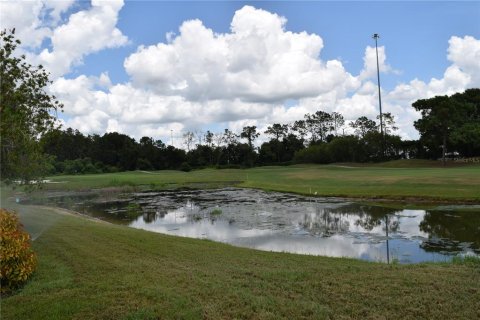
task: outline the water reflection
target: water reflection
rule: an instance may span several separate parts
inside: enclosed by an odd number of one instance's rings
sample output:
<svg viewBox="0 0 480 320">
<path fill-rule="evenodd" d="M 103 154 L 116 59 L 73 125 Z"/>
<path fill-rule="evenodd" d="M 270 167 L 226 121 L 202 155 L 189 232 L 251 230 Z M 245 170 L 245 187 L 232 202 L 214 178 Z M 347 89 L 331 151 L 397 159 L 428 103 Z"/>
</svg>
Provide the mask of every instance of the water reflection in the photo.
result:
<svg viewBox="0 0 480 320">
<path fill-rule="evenodd" d="M 271 193 L 255 190 L 229 188 L 216 190 L 174 191 L 139 193 L 123 195 L 80 199 L 73 194 L 69 200 L 49 198 L 55 204 L 77 210 L 82 210 L 93 216 L 147 230 L 181 236 L 209 239 L 257 249 L 364 259 L 389 262 L 395 260 L 403 263 L 448 260 L 454 254 L 480 254 L 480 209 L 469 212 L 430 210 L 400 210 L 377 206 L 364 205 L 333 198 L 312 198 L 279 193 Z"/>
</svg>

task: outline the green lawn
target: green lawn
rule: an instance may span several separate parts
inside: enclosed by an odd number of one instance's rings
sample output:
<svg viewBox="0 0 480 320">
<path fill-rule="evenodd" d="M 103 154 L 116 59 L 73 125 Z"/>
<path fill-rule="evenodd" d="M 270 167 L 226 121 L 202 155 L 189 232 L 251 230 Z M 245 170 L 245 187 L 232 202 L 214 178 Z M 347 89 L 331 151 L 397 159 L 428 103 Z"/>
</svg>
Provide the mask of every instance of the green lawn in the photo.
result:
<svg viewBox="0 0 480 320">
<path fill-rule="evenodd" d="M 261 167 L 243 170 L 237 169 L 218 170 L 214 169 L 196 170 L 188 173 L 179 171 L 158 171 L 149 173 L 140 171 L 108 174 L 90 175 L 62 176 L 51 177 L 52 181 L 63 182 L 56 184 L 49 184 L 44 187 L 51 189 L 81 189 L 126 186 L 140 186 L 157 189 L 184 186 L 202 187 L 207 186 L 211 187 L 234 184 L 241 187 L 258 188 L 270 190 L 327 196 L 334 196 L 385 199 L 434 201 L 438 200 L 480 202 L 480 165 L 476 165 L 442 168 L 444 167 L 425 167 L 423 162 L 412 162 L 419 166 L 413 167 L 408 161 L 403 167 L 398 167 L 398 163 L 385 164 L 355 167 L 347 164 L 342 166 L 334 165 L 299 165 L 284 167 Z"/>
<path fill-rule="evenodd" d="M 169 236 L 91 220 L 84 217 L 66 214 L 57 209 L 17 205 L 6 200 L 11 191 L 2 187 L 2 206 L 13 207 L 19 211 L 22 221 L 35 240 L 33 246 L 39 257 L 39 266 L 32 279 L 12 296 L 2 297 L 1 319 L 318 319 L 369 319 L 416 319 L 425 318 L 448 319 L 480 319 L 480 264 L 478 259 L 467 262 L 446 264 L 390 265 L 355 260 L 257 251 L 201 240 Z M 50 179 L 61 183 L 45 185 L 50 189 L 85 189 L 109 187 L 143 188 L 208 187 L 231 185 L 301 193 L 311 193 L 370 198 L 412 199 L 480 202 L 480 166 L 433 168 L 408 164 L 407 168 L 382 164 L 375 166 L 324 166 L 310 165 L 283 167 L 265 167 L 242 170 L 198 170 L 187 173 L 175 171 L 139 172 L 77 176 L 58 176 Z"/>
<path fill-rule="evenodd" d="M 21 218 L 36 237 L 33 246 L 39 257 L 39 267 L 31 280 L 14 295 L 2 298 L 2 319 L 326 319 L 330 318 L 341 319 L 353 318 L 370 319 L 416 319 L 425 318 L 448 319 L 475 319 L 480 317 L 480 266 L 478 262 L 453 264 L 389 265 L 354 260 L 258 251 L 234 247 L 209 241 L 175 237 L 89 220 L 83 217 L 61 214 L 50 209 L 20 206 Z"/>
</svg>

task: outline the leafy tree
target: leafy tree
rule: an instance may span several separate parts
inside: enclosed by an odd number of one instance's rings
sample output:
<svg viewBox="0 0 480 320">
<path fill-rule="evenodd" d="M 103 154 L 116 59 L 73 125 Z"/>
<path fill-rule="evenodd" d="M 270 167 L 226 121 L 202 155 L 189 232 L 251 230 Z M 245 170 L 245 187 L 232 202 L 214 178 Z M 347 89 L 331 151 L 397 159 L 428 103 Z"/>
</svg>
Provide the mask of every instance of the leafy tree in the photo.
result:
<svg viewBox="0 0 480 320">
<path fill-rule="evenodd" d="M 334 127 L 332 115 L 331 115 L 326 112 L 319 110 L 312 115 L 308 114 L 305 115 L 305 122 L 307 129 L 311 135 L 311 143 L 315 143 L 318 140 L 325 143 L 328 133 L 334 130 Z"/>
<path fill-rule="evenodd" d="M 43 152 L 50 155 L 54 155 L 58 161 L 73 160 L 81 158 L 90 157 L 92 149 L 92 142 L 91 138 L 85 136 L 77 130 L 70 128 L 66 130 L 54 129 L 47 132 L 40 138 L 40 142 Z"/>
<path fill-rule="evenodd" d="M 398 127 L 395 126 L 395 122 L 394 117 L 390 112 L 386 113 L 382 113 L 382 122 L 384 133 L 385 134 L 390 134 L 394 131 L 398 130 Z M 376 118 L 378 121 L 380 118 L 379 114 Z"/>
<path fill-rule="evenodd" d="M 362 147 L 362 143 L 359 138 L 353 135 L 337 136 L 329 143 L 329 148 L 332 158 L 334 162 L 360 162 L 365 160 L 365 153 Z"/>
<path fill-rule="evenodd" d="M 462 121 L 455 126 L 451 136 L 451 144 L 464 156 L 471 157 L 480 155 L 480 91 L 479 87 L 474 89 L 468 89 L 463 93 L 458 93 L 451 96 L 451 99 L 459 103 L 462 107 L 463 113 L 464 113 Z"/>
<path fill-rule="evenodd" d="M 7 181 L 14 179 L 18 179 L 26 183 L 39 178 L 45 173 L 45 165 L 48 161 L 42 153 L 37 139 L 44 134 L 55 127 L 55 112 L 63 107 L 56 99 L 45 91 L 46 86 L 50 83 L 48 72 L 40 65 L 35 67 L 28 63 L 24 55 L 18 56 L 15 51 L 21 41 L 15 38 L 15 29 L 8 31 L 4 30 L 0 32 L 0 119 L 1 179 Z"/>
<path fill-rule="evenodd" d="M 114 166 L 123 171 L 130 170 L 135 170 L 137 166 L 138 152 L 137 144 L 134 139 L 126 135 L 115 132 L 105 133 L 102 137 L 97 137 L 95 143 L 97 146 L 95 155 L 95 159 L 101 162 L 105 165 Z"/>
<path fill-rule="evenodd" d="M 418 100 L 411 105 L 417 110 L 421 112 L 422 118 L 414 122 L 415 128 L 420 132 L 421 140 L 425 145 L 434 150 L 439 148 L 441 145 L 442 151 L 441 153 L 444 164 L 446 160 L 447 144 L 451 133 L 454 129 L 454 127 L 462 122 L 462 107 L 459 102 L 449 98 L 448 96 L 436 96 L 435 98 Z"/>
<path fill-rule="evenodd" d="M 227 164 L 233 163 L 233 162 L 237 155 L 236 154 L 236 150 L 235 146 L 238 144 L 237 135 L 230 130 L 225 128 L 223 136 L 223 141 L 225 142 L 226 146 L 225 150 L 226 152 L 227 160 Z"/>
<path fill-rule="evenodd" d="M 240 135 L 241 138 L 247 139 L 250 149 L 253 150 L 253 142 L 260 134 L 255 130 L 257 129 L 256 126 L 245 126 L 247 127 L 243 127 L 243 130 Z"/>
<path fill-rule="evenodd" d="M 296 152 L 305 148 L 303 142 L 303 140 L 298 138 L 297 136 L 292 133 L 290 133 L 284 138 L 282 142 L 283 146 L 283 152 L 281 157 L 281 161 L 284 162 L 292 161 Z"/>
<path fill-rule="evenodd" d="M 205 132 L 204 140 L 207 145 L 207 146 L 212 147 L 213 145 L 214 134 L 211 132 L 207 130 L 206 134 Z"/>
<path fill-rule="evenodd" d="M 376 121 L 371 120 L 364 116 L 363 116 L 352 122 L 348 123 L 355 131 L 355 133 L 363 139 L 366 135 L 369 132 L 376 131 L 377 126 L 375 122 Z"/>
<path fill-rule="evenodd" d="M 291 126 L 291 130 L 297 133 L 300 140 L 305 141 L 305 140 L 306 135 L 307 137 L 308 131 L 305 120 L 298 120 L 294 122 L 295 123 Z"/>
<path fill-rule="evenodd" d="M 286 137 L 288 133 L 288 125 L 283 125 L 275 122 L 272 126 L 267 127 L 265 133 L 272 136 L 273 138 L 269 143 L 269 145 L 264 147 L 264 152 L 266 155 L 265 150 L 266 150 L 276 153 L 275 161 L 280 163 L 281 159 L 281 155 L 284 151 L 284 146 L 280 139 Z"/>
<path fill-rule="evenodd" d="M 324 143 L 319 143 L 321 144 L 316 144 L 312 145 L 305 149 L 299 150 L 295 155 L 295 161 L 301 163 L 317 163 L 322 164 L 331 163 L 332 159 L 330 151 L 328 147 L 328 144 Z"/>
<path fill-rule="evenodd" d="M 263 133 L 273 136 L 276 141 L 280 141 L 281 138 L 287 135 L 288 131 L 288 125 L 284 125 L 277 123 L 275 123 L 271 126 L 267 127 L 267 130 Z"/>
<path fill-rule="evenodd" d="M 339 129 L 344 125 L 345 121 L 345 120 L 342 114 L 336 112 L 332 112 L 331 115 L 333 125 L 334 129 L 335 136 L 339 135 L 338 134 L 338 129 Z"/>
<path fill-rule="evenodd" d="M 223 135 L 223 139 L 226 145 L 234 145 L 238 143 L 237 139 L 237 135 L 230 130 L 229 129 L 225 129 Z"/>
</svg>

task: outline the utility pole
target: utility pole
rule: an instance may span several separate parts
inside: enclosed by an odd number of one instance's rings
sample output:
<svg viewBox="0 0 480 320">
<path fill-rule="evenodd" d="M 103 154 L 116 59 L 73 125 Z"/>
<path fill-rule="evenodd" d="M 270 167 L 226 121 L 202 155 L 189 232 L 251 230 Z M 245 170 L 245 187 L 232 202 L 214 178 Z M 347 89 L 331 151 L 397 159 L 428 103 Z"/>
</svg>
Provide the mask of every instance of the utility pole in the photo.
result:
<svg viewBox="0 0 480 320">
<path fill-rule="evenodd" d="M 380 79 L 379 70 L 378 49 L 377 40 L 381 37 L 376 32 L 373 36 L 373 39 L 375 39 L 376 51 L 377 72 L 378 93 L 379 102 L 380 120 L 380 126 L 382 141 L 382 156 L 385 156 L 385 138 L 383 130 L 382 108 L 381 98 Z"/>
</svg>

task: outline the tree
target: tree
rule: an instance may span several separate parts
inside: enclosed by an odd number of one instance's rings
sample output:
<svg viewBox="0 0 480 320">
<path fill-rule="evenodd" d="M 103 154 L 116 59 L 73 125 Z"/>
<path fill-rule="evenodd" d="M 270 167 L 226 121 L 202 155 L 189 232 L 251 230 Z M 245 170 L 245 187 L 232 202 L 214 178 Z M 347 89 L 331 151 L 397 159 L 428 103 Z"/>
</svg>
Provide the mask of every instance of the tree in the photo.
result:
<svg viewBox="0 0 480 320">
<path fill-rule="evenodd" d="M 253 142 L 259 135 L 256 130 L 256 126 L 245 126 L 247 127 L 243 127 L 243 130 L 240 135 L 241 138 L 247 139 L 250 149 L 253 150 Z"/>
<path fill-rule="evenodd" d="M 73 160 L 81 158 L 90 157 L 92 148 L 92 141 L 90 137 L 86 137 L 80 132 L 71 128 L 67 128 L 66 130 L 54 129 L 47 132 L 40 138 L 41 147 L 43 152 L 50 155 L 55 156 L 57 161 Z"/>
<path fill-rule="evenodd" d="M 448 140 L 452 131 L 456 125 L 461 124 L 463 118 L 462 113 L 462 107 L 459 102 L 446 96 L 437 96 L 433 98 L 418 100 L 411 105 L 417 110 L 421 112 L 422 118 L 414 122 L 414 126 L 419 132 L 421 136 L 420 140 L 431 149 L 438 149 L 441 145 L 443 162 L 445 165 Z"/>
<path fill-rule="evenodd" d="M 211 148 L 213 145 L 214 134 L 208 130 L 207 131 L 205 134 L 204 139 L 205 143 L 206 141 L 207 146 Z"/>
<path fill-rule="evenodd" d="M 333 119 L 331 115 L 323 111 L 319 110 L 312 115 L 308 114 L 305 115 L 305 125 L 306 129 L 310 132 L 311 138 L 311 143 L 315 143 L 318 140 L 325 143 L 328 133 L 335 129 L 334 128 Z"/>
<path fill-rule="evenodd" d="M 236 146 L 238 142 L 237 139 L 237 135 L 228 129 L 224 129 L 223 139 L 224 143 L 225 142 L 226 146 L 225 151 L 226 149 L 227 160 L 227 164 L 229 164 L 234 161 L 234 160 L 236 156 L 236 150 L 235 146 Z"/>
<path fill-rule="evenodd" d="M 295 123 L 291 126 L 291 130 L 297 133 L 299 138 L 299 140 L 304 141 L 306 136 L 307 136 L 308 132 L 306 125 L 306 121 L 304 120 L 298 120 L 294 122 Z"/>
<path fill-rule="evenodd" d="M 462 156 L 471 157 L 480 155 L 480 91 L 479 87 L 474 89 L 468 89 L 463 93 L 457 93 L 450 97 L 451 99 L 457 102 L 462 106 L 463 114 L 462 121 L 455 126 L 451 136 L 451 143 Z"/>
<path fill-rule="evenodd" d="M 132 138 L 126 135 L 115 132 L 111 132 L 103 135 L 102 137 L 98 137 L 96 142 L 97 146 L 96 150 L 95 159 L 106 165 L 115 167 L 123 171 L 130 170 L 135 170 L 137 166 L 138 152 L 136 141 Z M 144 139 L 145 144 L 149 138 Z"/>
<path fill-rule="evenodd" d="M 345 120 L 342 114 L 336 112 L 332 112 L 331 115 L 332 120 L 334 129 L 335 136 L 339 135 L 338 134 L 338 129 L 342 127 L 344 125 L 345 121 Z"/>
<path fill-rule="evenodd" d="M 193 145 L 195 136 L 193 132 L 187 131 L 187 132 L 183 134 L 183 138 L 185 146 L 187 147 L 187 151 L 190 151 L 190 147 Z"/>
<path fill-rule="evenodd" d="M 276 161 L 279 162 L 281 161 L 281 155 L 284 151 L 284 147 L 280 139 L 286 137 L 288 133 L 288 125 L 284 125 L 276 123 L 271 126 L 269 126 L 265 132 L 267 134 L 273 136 L 273 140 L 269 142 L 268 143 L 268 149 L 272 150 L 276 155 Z"/>
<path fill-rule="evenodd" d="M 49 95 L 44 88 L 51 83 L 48 72 L 40 65 L 35 67 L 26 62 L 26 57 L 22 54 L 19 58 L 15 52 L 17 47 L 21 42 L 15 38 L 15 29 L 8 31 L 4 30 L 0 32 L 0 117 L 1 179 L 7 181 L 18 179 L 25 183 L 38 179 L 45 174 L 47 159 L 41 151 L 38 138 L 55 127 L 55 112 L 63 107 L 54 96 Z"/>
<path fill-rule="evenodd" d="M 389 112 L 385 113 L 382 113 L 382 123 L 385 136 L 386 135 L 390 134 L 394 131 L 398 130 L 398 127 L 395 126 L 395 123 L 394 116 Z M 380 118 L 379 114 L 376 118 L 378 121 Z"/>
<path fill-rule="evenodd" d="M 354 130 L 355 128 L 355 133 L 363 139 L 367 133 L 371 132 L 376 130 L 377 125 L 376 125 L 375 121 L 371 120 L 364 116 L 358 118 L 355 122 L 350 122 L 349 124 Z"/>
<path fill-rule="evenodd" d="M 227 146 L 232 145 L 234 145 L 238 143 L 237 139 L 237 135 L 228 129 L 226 129 L 224 130 L 223 139 Z"/>
<path fill-rule="evenodd" d="M 271 126 L 267 127 L 267 130 L 264 132 L 267 134 L 273 136 L 276 141 L 280 141 L 280 138 L 284 137 L 287 135 L 288 131 L 288 125 L 284 125 L 276 123 Z"/>
<path fill-rule="evenodd" d="M 198 141 L 198 144 L 196 145 L 202 145 L 202 142 L 204 138 L 204 132 L 200 130 L 195 130 L 194 133 Z"/>
<path fill-rule="evenodd" d="M 318 111 L 314 114 L 317 124 L 317 133 L 321 141 L 325 142 L 327 137 L 328 133 L 334 130 L 333 120 L 332 115 L 331 115 L 326 112 L 322 111 Z"/>
</svg>

